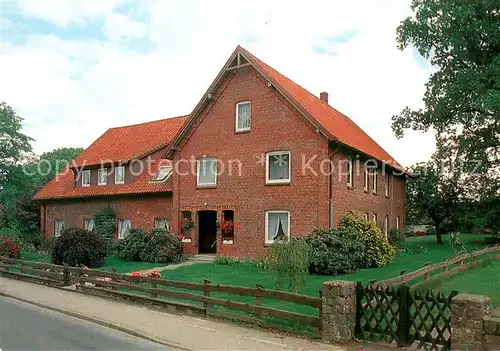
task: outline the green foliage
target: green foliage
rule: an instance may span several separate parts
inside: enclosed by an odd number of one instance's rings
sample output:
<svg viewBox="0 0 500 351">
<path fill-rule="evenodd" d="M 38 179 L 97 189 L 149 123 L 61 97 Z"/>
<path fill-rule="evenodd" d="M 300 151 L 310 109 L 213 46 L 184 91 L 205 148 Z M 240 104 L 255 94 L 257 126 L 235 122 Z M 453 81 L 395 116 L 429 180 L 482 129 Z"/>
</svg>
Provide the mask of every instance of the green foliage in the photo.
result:
<svg viewBox="0 0 500 351">
<path fill-rule="evenodd" d="M 215 264 L 219 265 L 223 265 L 232 266 L 240 264 L 241 262 L 239 259 L 231 257 L 219 255 L 217 255 L 215 259 Z"/>
<path fill-rule="evenodd" d="M 304 238 L 296 238 L 291 240 L 275 240 L 269 249 L 268 258 L 270 269 L 276 273 L 276 280 L 275 284 L 277 289 L 284 289 L 286 284 L 288 289 L 294 292 L 298 292 L 305 283 L 308 272 L 311 255 L 311 247 Z"/>
<path fill-rule="evenodd" d="M 494 169 L 500 165 L 500 138 L 499 129 L 500 107 L 500 57 L 499 4 L 498 0 L 461 1 L 454 0 L 413 0 L 411 7 L 414 13 L 402 22 L 397 31 L 399 49 L 416 48 L 420 54 L 429 60 L 435 70 L 426 86 L 423 109 L 415 110 L 406 107 L 399 116 L 393 116 L 393 129 L 397 136 L 402 136 L 405 129 L 422 130 L 435 129 L 439 148 L 450 154 L 458 155 L 468 162 L 464 163 L 465 168 L 476 167 L 474 160 L 482 161 L 477 171 L 487 177 L 494 178 L 497 188 L 499 175 Z M 492 182 L 481 182 L 477 185 L 489 187 Z"/>
<path fill-rule="evenodd" d="M 385 239 L 385 237 L 380 228 L 379 229 L 375 223 L 353 213 L 349 213 L 342 218 L 339 224 L 339 230 L 356 233 L 359 237 L 359 240 L 363 243 L 364 249 L 363 267 L 369 268 L 374 267 L 382 267 L 387 265 L 392 262 L 395 256 L 395 250 Z"/>
<path fill-rule="evenodd" d="M 94 222 L 95 224 L 94 231 L 104 239 L 109 247 L 111 247 L 113 242 L 114 236 L 117 230 L 116 221 L 116 216 L 113 210 L 109 207 L 107 207 L 98 212 L 94 216 Z"/>
<path fill-rule="evenodd" d="M 358 233 L 352 231 L 342 230 L 330 230 L 316 229 L 306 240 L 311 247 L 311 256 L 309 268 L 309 273 L 324 275 L 333 275 L 349 273 L 354 271 L 363 266 L 364 253 L 365 249 L 363 244 L 359 239 Z"/>
<path fill-rule="evenodd" d="M 21 251 L 22 247 L 21 241 L 17 238 L 4 235 L 0 235 L 0 256 L 3 256 L 11 258 L 19 258 L 20 256 Z"/>
<path fill-rule="evenodd" d="M 460 254 L 465 253 L 467 250 L 466 242 L 462 240 L 460 232 L 454 232 L 450 233 L 450 244 L 454 252 L 455 257 L 456 256 Z"/>
<path fill-rule="evenodd" d="M 117 240 L 115 246 L 116 255 L 121 259 L 127 261 L 141 261 L 141 254 L 144 249 L 148 238 L 146 232 L 140 228 L 131 228 L 128 235 L 122 240 Z"/>
<path fill-rule="evenodd" d="M 405 242 L 406 238 L 404 233 L 395 228 L 391 229 L 389 232 L 388 240 L 389 238 L 389 243 L 394 246 L 397 246 Z"/>
<path fill-rule="evenodd" d="M 89 232 L 83 229 L 75 228 L 69 228 L 62 232 L 61 236 L 56 238 L 52 247 L 51 256 L 52 263 L 60 265 L 65 264 L 72 266 L 77 266 L 84 265 L 90 267 L 101 267 L 104 263 L 107 253 L 107 249 L 105 241 L 97 234 L 93 232 Z"/>
<path fill-rule="evenodd" d="M 181 240 L 164 229 L 154 229 L 147 235 L 147 239 L 143 250 L 140 255 L 141 260 L 147 262 L 167 263 L 176 262 L 181 259 L 182 249 L 182 245 Z"/>
</svg>

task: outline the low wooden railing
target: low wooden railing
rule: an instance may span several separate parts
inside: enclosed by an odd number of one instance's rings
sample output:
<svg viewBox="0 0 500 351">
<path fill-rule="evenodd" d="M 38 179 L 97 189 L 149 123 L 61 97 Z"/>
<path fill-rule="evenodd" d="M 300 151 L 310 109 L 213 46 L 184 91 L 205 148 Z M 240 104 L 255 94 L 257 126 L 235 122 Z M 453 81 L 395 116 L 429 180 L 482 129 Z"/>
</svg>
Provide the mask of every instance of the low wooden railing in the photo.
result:
<svg viewBox="0 0 500 351">
<path fill-rule="evenodd" d="M 400 271 L 400 276 L 382 281 L 374 281 L 371 283 L 383 287 L 407 284 L 419 278 L 423 278 L 423 280 L 410 285 L 413 290 L 438 279 L 445 278 L 479 264 L 485 260 L 478 260 L 478 258 L 497 252 L 497 254 L 488 258 L 493 259 L 500 259 L 500 245 L 498 246 L 490 247 L 479 251 L 475 250 L 472 253 L 464 254 L 458 256 L 450 259 L 446 259 L 441 263 L 430 265 L 428 262 L 424 267 L 409 273 L 405 270 Z M 442 273 L 435 274 L 436 272 L 442 270 Z"/>
<path fill-rule="evenodd" d="M 22 260 L 0 256 L 0 272 L 10 277 L 25 278 L 52 285 L 72 285 L 71 281 L 69 267 L 65 266 Z"/>
</svg>

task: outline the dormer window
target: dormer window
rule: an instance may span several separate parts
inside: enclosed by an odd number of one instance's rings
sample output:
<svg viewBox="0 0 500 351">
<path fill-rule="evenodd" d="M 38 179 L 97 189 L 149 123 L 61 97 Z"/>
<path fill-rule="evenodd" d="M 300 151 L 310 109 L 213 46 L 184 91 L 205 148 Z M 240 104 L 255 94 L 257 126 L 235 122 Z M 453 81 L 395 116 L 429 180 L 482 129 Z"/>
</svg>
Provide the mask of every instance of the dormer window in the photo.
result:
<svg viewBox="0 0 500 351">
<path fill-rule="evenodd" d="M 82 172 L 82 185 L 83 187 L 87 187 L 91 185 L 91 170 L 85 170 L 83 171 Z"/>
<path fill-rule="evenodd" d="M 125 168 L 124 166 L 120 166 L 115 168 L 115 184 L 124 184 L 125 182 Z"/>
<path fill-rule="evenodd" d="M 102 168 L 98 170 L 98 185 L 107 185 L 107 168 Z"/>
<path fill-rule="evenodd" d="M 173 167 L 171 166 L 162 166 L 158 171 L 153 177 L 151 180 L 151 181 L 156 182 L 167 181 L 165 180 L 169 179 L 172 174 L 173 170 Z"/>
<path fill-rule="evenodd" d="M 236 104 L 236 132 L 238 132 L 249 131 L 251 127 L 251 104 L 248 100 L 244 102 L 240 102 Z"/>
</svg>

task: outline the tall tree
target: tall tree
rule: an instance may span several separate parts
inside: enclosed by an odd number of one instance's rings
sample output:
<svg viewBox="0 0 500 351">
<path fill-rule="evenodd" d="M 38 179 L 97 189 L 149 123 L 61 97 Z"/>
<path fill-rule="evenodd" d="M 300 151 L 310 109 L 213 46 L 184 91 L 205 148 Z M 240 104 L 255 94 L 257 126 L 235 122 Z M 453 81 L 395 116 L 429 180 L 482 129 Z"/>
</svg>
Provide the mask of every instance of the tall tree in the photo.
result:
<svg viewBox="0 0 500 351">
<path fill-rule="evenodd" d="M 459 184 L 460 180 L 459 173 L 452 173 L 441 164 L 435 160 L 428 161 L 430 162 L 415 165 L 409 168 L 409 172 L 414 176 L 406 182 L 406 192 L 407 196 L 406 211 L 410 218 L 430 219 L 433 223 L 435 228 L 437 244 L 442 244 L 442 224 L 454 214 L 462 196 L 460 192 L 461 188 Z"/>
<path fill-rule="evenodd" d="M 427 83 L 423 109 L 413 110 L 407 107 L 398 115 L 393 117 L 393 129 L 398 137 L 402 137 L 406 128 L 425 131 L 433 128 L 437 133 L 438 145 L 449 152 L 448 156 L 454 156 L 467 161 L 465 165 L 493 178 L 498 182 L 500 162 L 500 0 L 413 0 L 411 5 L 414 15 L 404 20 L 398 28 L 397 33 L 398 47 L 402 50 L 413 45 L 423 57 L 427 58 L 436 69 Z M 474 161 L 480 161 L 482 168 L 477 168 Z"/>
</svg>

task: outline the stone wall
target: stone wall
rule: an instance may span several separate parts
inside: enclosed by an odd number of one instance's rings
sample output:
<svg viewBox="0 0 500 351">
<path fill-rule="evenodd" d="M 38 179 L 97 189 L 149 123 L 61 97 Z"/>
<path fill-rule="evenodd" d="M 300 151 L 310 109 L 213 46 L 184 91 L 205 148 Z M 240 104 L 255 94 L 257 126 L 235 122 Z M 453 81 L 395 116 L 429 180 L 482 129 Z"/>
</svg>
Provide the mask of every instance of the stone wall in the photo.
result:
<svg viewBox="0 0 500 351">
<path fill-rule="evenodd" d="M 500 317 L 487 316 L 483 318 L 483 326 L 484 330 L 483 341 L 483 351 L 496 351 L 500 350 Z"/>
</svg>

